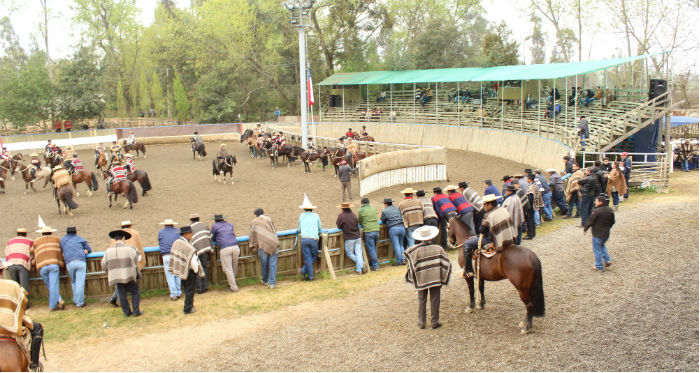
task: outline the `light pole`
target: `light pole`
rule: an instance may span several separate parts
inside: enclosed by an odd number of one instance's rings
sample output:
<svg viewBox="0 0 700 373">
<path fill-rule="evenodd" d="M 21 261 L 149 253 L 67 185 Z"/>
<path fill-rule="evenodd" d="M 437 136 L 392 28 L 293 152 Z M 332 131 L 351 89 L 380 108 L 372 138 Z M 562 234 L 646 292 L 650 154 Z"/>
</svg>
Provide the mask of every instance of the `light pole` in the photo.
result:
<svg viewBox="0 0 700 373">
<path fill-rule="evenodd" d="M 282 5 L 290 12 L 291 26 L 297 28 L 299 37 L 299 66 L 301 109 L 301 127 L 302 147 L 307 149 L 308 125 L 307 111 L 308 101 L 306 85 L 308 80 L 306 74 L 306 57 L 305 34 L 305 29 L 310 23 L 310 10 L 313 6 L 315 0 L 294 0 L 290 1 L 283 1 Z"/>
</svg>

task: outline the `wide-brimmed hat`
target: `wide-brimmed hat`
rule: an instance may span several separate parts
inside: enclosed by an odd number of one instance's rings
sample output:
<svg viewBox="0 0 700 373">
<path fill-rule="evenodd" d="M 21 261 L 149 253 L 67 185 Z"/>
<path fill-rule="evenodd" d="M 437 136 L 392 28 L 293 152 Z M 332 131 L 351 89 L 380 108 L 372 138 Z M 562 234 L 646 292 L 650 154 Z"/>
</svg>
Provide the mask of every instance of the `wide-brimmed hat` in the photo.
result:
<svg viewBox="0 0 700 373">
<path fill-rule="evenodd" d="M 527 168 L 523 170 L 524 174 L 529 174 L 533 172 L 533 170 L 529 168 Z"/>
<path fill-rule="evenodd" d="M 120 224 L 120 225 L 122 228 L 126 226 L 130 226 L 134 224 L 129 220 L 125 220 L 127 221 L 122 221 Z"/>
<path fill-rule="evenodd" d="M 51 233 L 56 232 L 56 229 L 54 229 L 48 226 L 45 226 L 35 232 L 40 233 Z"/>
<path fill-rule="evenodd" d="M 198 213 L 192 213 L 188 215 L 190 220 L 194 219 L 198 219 L 200 218 L 200 214 Z"/>
<path fill-rule="evenodd" d="M 422 197 L 425 196 L 425 191 L 423 190 L 418 190 L 416 193 L 416 194 L 418 197 Z"/>
<path fill-rule="evenodd" d="M 445 187 L 444 190 L 448 191 L 451 190 L 457 190 L 458 187 L 454 185 L 449 185 Z"/>
<path fill-rule="evenodd" d="M 409 187 L 410 188 L 406 188 L 399 193 L 406 194 L 412 194 L 416 193 L 416 189 L 415 191 L 414 189 Z"/>
<path fill-rule="evenodd" d="M 394 201 L 390 198 L 385 198 L 383 201 L 383 203 L 387 204 L 388 203 L 393 203 Z"/>
<path fill-rule="evenodd" d="M 431 240 L 439 234 L 439 229 L 436 227 L 428 225 L 423 225 L 415 230 L 412 234 L 412 237 L 416 240 L 420 241 L 424 241 Z"/>
<path fill-rule="evenodd" d="M 219 146 L 221 147 L 225 147 L 228 146 L 224 143 L 223 143 Z"/>
<path fill-rule="evenodd" d="M 459 182 L 458 185 L 460 188 L 465 188 L 465 190 L 468 186 L 468 183 L 465 181 L 461 182 Z"/>
<path fill-rule="evenodd" d="M 311 204 L 311 203 L 307 195 L 304 192 L 304 199 L 302 205 L 299 206 L 300 209 L 316 209 L 317 207 Z"/>
<path fill-rule="evenodd" d="M 53 170 L 58 170 L 63 168 L 63 167 L 60 163 L 58 166 L 57 164 L 54 168 L 53 166 Z"/>
<path fill-rule="evenodd" d="M 215 214 L 212 220 L 217 221 L 223 221 L 227 219 L 227 217 L 224 217 L 223 214 Z"/>
<path fill-rule="evenodd" d="M 189 226 L 184 226 L 180 228 L 180 234 L 192 233 L 192 231 L 191 226 L 187 225 Z"/>
<path fill-rule="evenodd" d="M 515 191 L 513 192 L 517 191 L 517 189 L 515 185 L 511 184 L 510 184 L 505 187 L 506 192 L 507 191 Z"/>
<path fill-rule="evenodd" d="M 557 171 L 557 170 L 553 168 L 550 168 L 546 171 L 549 173 L 556 173 Z"/>
<path fill-rule="evenodd" d="M 484 203 L 497 201 L 498 199 L 494 194 L 490 194 L 485 196 L 484 196 L 482 200 Z"/>
<path fill-rule="evenodd" d="M 504 177 L 503 175 L 502 181 L 506 182 L 507 181 L 511 179 L 511 176 L 505 175 Z"/>
<path fill-rule="evenodd" d="M 159 223 L 159 225 L 172 226 L 179 224 L 173 220 L 168 218 L 169 219 L 166 219 L 162 222 Z"/>
<path fill-rule="evenodd" d="M 76 233 L 77 231 L 76 227 L 72 226 L 73 227 L 68 227 L 66 228 L 66 232 L 67 234 Z"/>
<path fill-rule="evenodd" d="M 16 233 L 26 233 L 24 234 L 28 233 L 28 230 L 24 228 L 17 228 Z"/>
<path fill-rule="evenodd" d="M 434 187 L 433 190 L 434 193 L 438 193 L 442 192 L 442 188 L 440 187 Z"/>
<path fill-rule="evenodd" d="M 342 202 L 340 205 L 336 206 L 337 208 L 344 209 L 348 209 L 352 208 L 352 205 L 348 202 Z"/>
<path fill-rule="evenodd" d="M 117 229 L 112 231 L 108 234 L 110 238 L 115 239 L 117 238 L 115 237 L 122 237 L 126 240 L 130 239 L 133 236 L 128 232 L 126 231 L 121 229 Z"/>
<path fill-rule="evenodd" d="M 32 153 L 28 156 L 33 157 L 37 157 L 40 156 L 36 153 Z"/>
</svg>

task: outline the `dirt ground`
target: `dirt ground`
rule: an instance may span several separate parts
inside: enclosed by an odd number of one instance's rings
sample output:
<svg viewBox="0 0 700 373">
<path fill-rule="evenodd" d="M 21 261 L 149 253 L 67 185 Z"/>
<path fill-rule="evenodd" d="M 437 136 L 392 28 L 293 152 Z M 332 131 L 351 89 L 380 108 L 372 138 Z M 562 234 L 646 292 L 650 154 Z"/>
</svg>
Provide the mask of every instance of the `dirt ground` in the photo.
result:
<svg viewBox="0 0 700 373">
<path fill-rule="evenodd" d="M 160 331 L 129 329 L 118 338 L 95 338 L 50 344 L 48 370 L 176 371 L 491 371 L 698 371 L 698 205 L 697 174 L 681 175 L 682 186 L 670 195 L 660 195 L 646 203 L 624 202 L 620 207 L 608 246 L 613 265 L 601 274 L 590 269 L 593 262 L 590 233 L 584 235 L 572 220 L 548 234 L 539 235 L 527 244 L 542 260 L 547 313 L 544 318 L 535 319 L 533 333 L 521 337 L 517 324 L 524 316 L 524 308 L 511 284 L 505 281 L 486 284 L 486 309 L 469 314 L 463 312 L 468 303 L 466 283 L 454 273 L 450 285 L 442 289 L 441 320 L 445 325 L 439 330 L 419 330 L 416 325 L 416 291 L 403 281 L 403 267 L 386 267 L 366 277 L 392 275 L 370 288 L 346 297 L 308 301 L 269 312 L 240 317 L 232 315 L 215 320 L 204 318 Z M 297 284 L 292 286 L 321 286 L 325 280 L 311 284 Z M 337 281 L 350 281 L 358 277 L 351 275 Z"/>
<path fill-rule="evenodd" d="M 10 224 L 0 224 L 0 241 L 5 242 L 12 237 L 17 226 L 36 230 L 38 215 L 42 217 L 46 224 L 58 229 L 57 234 L 63 235 L 67 226 L 76 226 L 80 235 L 87 239 L 95 251 L 103 251 L 110 242 L 106 234 L 124 220 L 131 220 L 147 245 L 157 245 L 158 222 L 170 217 L 182 224 L 187 223 L 189 214 L 197 211 L 207 220 L 217 213 L 222 213 L 234 224 L 236 235 L 247 235 L 254 210 L 259 207 L 272 217 L 278 230 L 295 229 L 304 191 L 318 208 L 324 228 L 334 228 L 340 200 L 340 183 L 333 175 L 333 169 L 312 168 L 312 174 L 306 174 L 300 161 L 290 168 L 283 166 L 273 169 L 268 160 L 255 160 L 248 156 L 247 148 L 236 142 L 227 144 L 229 151 L 237 156 L 238 162 L 234 172 L 235 184 L 219 184 L 214 181 L 211 162 L 220 144 L 207 143 L 208 157 L 205 161 L 193 160 L 189 144 L 147 146 L 148 159 L 135 159 L 137 169 L 148 171 L 153 188 L 145 198 L 140 197 L 133 210 L 123 210 L 124 197 L 109 209 L 104 182 L 100 179 L 100 189 L 89 199 L 86 184 L 79 184 L 77 188 L 81 194 L 75 201 L 80 205 L 72 217 L 59 214 L 49 186 L 42 192 L 24 194 L 24 183 L 19 176 L 15 181 L 7 181 L 7 193 L 0 196 L 0 211 Z M 483 190 L 482 180 L 489 178 L 499 181 L 503 175 L 524 169 L 524 165 L 476 153 L 448 151 L 448 172 L 453 182 L 468 180 L 478 185 L 477 190 Z M 406 186 L 398 186 L 369 194 L 370 202 L 381 211 L 384 197 L 401 198 L 399 191 Z M 94 152 L 87 150 L 78 152 L 80 158 L 89 170 L 94 170 Z M 447 186 L 446 181 L 411 185 L 416 188 L 425 189 L 429 195 L 434 185 Z M 359 206 L 359 184 L 353 179 L 354 205 Z"/>
</svg>

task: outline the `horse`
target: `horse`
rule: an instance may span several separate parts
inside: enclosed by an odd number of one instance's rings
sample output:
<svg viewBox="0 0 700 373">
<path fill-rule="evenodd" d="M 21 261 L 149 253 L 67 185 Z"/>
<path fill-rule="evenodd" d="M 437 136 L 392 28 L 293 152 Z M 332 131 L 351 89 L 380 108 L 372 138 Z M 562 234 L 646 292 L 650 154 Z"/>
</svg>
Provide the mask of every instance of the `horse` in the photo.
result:
<svg viewBox="0 0 700 373">
<path fill-rule="evenodd" d="M 28 194 L 29 186 L 34 192 L 38 192 L 34 187 L 33 183 L 42 179 L 45 179 L 44 184 L 42 187 L 42 191 L 45 189 L 50 180 L 51 174 L 52 176 L 52 171 L 49 167 L 45 165 L 32 176 L 30 171 L 32 167 L 18 162 L 15 172 L 20 172 L 25 183 L 25 194 Z"/>
<path fill-rule="evenodd" d="M 135 150 L 136 152 L 136 156 L 138 159 L 139 155 L 139 151 L 140 152 L 144 154 L 144 159 L 147 158 L 146 153 L 145 146 L 143 143 L 139 142 L 135 142 L 132 144 L 125 144 L 124 146 L 125 152 L 130 152 L 131 150 Z"/>
<path fill-rule="evenodd" d="M 102 171 L 106 169 L 108 164 L 106 152 L 100 152 L 97 161 L 96 166 L 99 171 Z"/>
<path fill-rule="evenodd" d="M 230 176 L 231 185 L 234 183 L 233 174 L 233 169 L 237 161 L 235 155 L 228 155 L 223 158 L 219 168 L 219 160 L 217 159 L 212 160 L 213 172 L 214 177 L 217 182 L 221 182 L 226 183 L 226 174 L 228 173 Z M 219 176 L 223 176 L 223 180 L 219 180 Z"/>
<path fill-rule="evenodd" d="M 193 159 L 195 159 L 195 156 L 198 155 L 200 160 L 202 160 L 207 154 L 205 148 L 205 146 L 203 142 L 196 142 L 194 138 L 195 137 L 190 137 L 190 141 L 193 154 Z"/>
<path fill-rule="evenodd" d="M 286 155 L 288 162 L 288 167 L 292 166 L 296 160 L 297 158 L 301 157 L 301 155 L 306 152 L 303 148 L 296 146 L 291 146 L 291 148 L 288 148 Z"/>
<path fill-rule="evenodd" d="M 326 147 L 321 151 L 306 151 L 300 155 L 300 157 L 304 165 L 305 169 L 305 173 L 310 173 L 311 171 L 309 163 L 321 159 L 323 166 L 323 172 L 328 163 L 328 151 Z"/>
<path fill-rule="evenodd" d="M 127 200 L 122 208 L 126 209 L 128 207 L 133 210 L 133 204 L 138 202 L 138 195 L 135 186 L 131 180 L 125 179 L 127 180 L 121 180 L 118 182 L 112 182 L 111 190 L 114 194 L 114 199 L 116 203 L 119 193 L 123 194 Z M 106 180 L 110 177 L 110 172 L 106 170 L 103 173 L 103 179 Z M 109 195 L 109 207 L 112 208 L 112 195 Z"/>
<path fill-rule="evenodd" d="M 48 156 L 45 156 L 45 164 L 51 169 L 54 167 L 63 163 L 63 157 L 59 154 L 55 152 L 51 152 Z"/>
<path fill-rule="evenodd" d="M 72 210 L 77 209 L 79 205 L 73 201 L 74 189 L 70 184 L 66 184 L 57 189 L 59 190 L 54 189 L 54 196 L 55 196 L 59 211 L 59 214 L 68 214 L 69 216 L 73 216 Z M 63 207 L 60 206 L 63 204 Z"/>
<path fill-rule="evenodd" d="M 278 145 L 275 143 L 269 140 L 265 140 L 263 144 L 263 147 L 266 151 L 270 159 L 271 163 L 273 167 L 277 167 L 278 159 Z"/>
<path fill-rule="evenodd" d="M 11 337 L 4 336 L 0 336 L 0 371 L 5 372 L 28 372 L 29 370 L 30 362 L 27 354 L 19 344 L 20 342 Z"/>
<path fill-rule="evenodd" d="M 373 142 L 376 140 L 371 136 L 367 136 L 361 137 L 359 133 L 358 135 L 357 132 L 354 136 L 354 140 L 369 142 Z"/>
<path fill-rule="evenodd" d="M 110 166 L 109 167 L 117 161 L 122 164 L 124 163 L 124 158 L 121 152 L 113 152 L 111 155 L 109 163 Z"/>
<path fill-rule="evenodd" d="M 75 188 L 76 196 L 80 195 L 77 189 L 76 184 L 84 182 L 88 185 L 88 196 L 91 197 L 93 191 L 97 191 L 99 186 L 97 179 L 94 173 L 95 172 L 81 171 L 71 175 L 72 183 Z"/>
<path fill-rule="evenodd" d="M 331 163 L 334 167 L 335 173 L 334 177 L 338 177 L 338 171 L 340 164 L 346 157 L 346 150 L 343 148 L 333 148 L 329 150 Z"/>
<path fill-rule="evenodd" d="M 480 299 L 477 309 L 483 309 L 485 303 L 484 292 L 484 281 L 497 281 L 508 279 L 515 286 L 526 309 L 526 319 L 519 324 L 522 334 L 527 334 L 532 330 L 532 317 L 543 317 L 545 313 L 545 302 L 544 298 L 541 263 L 536 254 L 526 247 L 515 245 L 506 248 L 489 258 L 482 255 L 479 259 L 479 266 L 478 270 Z M 465 262 L 464 251 L 461 246 L 470 236 L 470 229 L 458 218 L 451 218 L 448 223 L 447 227 L 450 246 L 454 248 L 459 248 L 458 260 L 460 267 L 464 268 Z M 469 307 L 464 311 L 468 313 L 473 312 L 475 304 L 474 289 L 474 277 L 465 278 L 469 288 L 470 302 Z M 458 242 L 462 244 L 455 245 L 451 242 Z"/>
<path fill-rule="evenodd" d="M 246 129 L 240 137 L 240 143 L 242 143 L 248 139 L 248 138 L 252 138 L 254 135 L 254 131 L 251 129 Z"/>
<path fill-rule="evenodd" d="M 152 188 L 149 177 L 147 172 L 142 170 L 138 170 L 128 173 L 127 178 L 133 182 L 138 181 L 141 186 L 142 190 L 142 196 L 146 196 L 147 192 L 151 190 Z"/>
<path fill-rule="evenodd" d="M 0 191 L 1 193 L 5 193 L 5 180 L 7 176 L 8 172 L 12 175 L 14 170 L 11 159 L 6 159 L 1 162 L 0 163 Z"/>
<path fill-rule="evenodd" d="M 354 168 L 356 167 L 358 162 L 361 160 L 366 158 L 366 154 L 363 152 L 359 152 L 359 151 L 355 153 L 352 158 L 352 167 Z"/>
</svg>

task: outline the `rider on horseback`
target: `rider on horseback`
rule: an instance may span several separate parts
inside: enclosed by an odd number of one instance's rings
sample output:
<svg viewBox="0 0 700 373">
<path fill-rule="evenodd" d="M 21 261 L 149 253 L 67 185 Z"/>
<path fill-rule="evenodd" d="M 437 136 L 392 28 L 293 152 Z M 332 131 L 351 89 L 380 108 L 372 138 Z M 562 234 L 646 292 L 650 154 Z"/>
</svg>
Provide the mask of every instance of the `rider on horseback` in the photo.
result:
<svg viewBox="0 0 700 373">
<path fill-rule="evenodd" d="M 15 281 L 3 279 L 4 275 L 3 271 L 11 265 L 9 260 L 0 265 L 0 298 L 9 301 L 0 304 L 0 309 L 8 312 L 0 312 L 4 316 L 0 316 L 0 336 L 7 336 L 21 343 L 24 326 L 30 331 L 31 339 L 30 351 L 29 352 L 30 362 L 29 369 L 32 371 L 40 371 L 39 359 L 43 336 L 43 325 L 33 321 L 25 315 L 25 311 L 28 300 L 28 293 Z"/>
<path fill-rule="evenodd" d="M 222 162 L 223 163 L 225 159 L 229 154 L 226 148 L 226 144 L 221 143 L 220 149 L 217 153 L 217 169 L 221 171 L 222 166 Z"/>
<path fill-rule="evenodd" d="M 498 200 L 495 195 L 491 194 L 483 197 L 485 215 L 479 228 L 479 233 L 483 235 L 481 243 L 483 247 L 492 242 L 496 251 L 500 252 L 504 249 L 515 244 L 515 240 L 517 236 L 517 230 L 513 225 L 510 215 L 506 209 L 498 206 Z M 463 247 L 465 251 L 465 273 L 467 277 L 473 276 L 473 270 L 471 256 L 473 251 L 478 249 L 479 236 L 473 236 L 464 243 Z"/>
<path fill-rule="evenodd" d="M 109 150 L 110 150 L 112 161 L 116 155 L 117 159 L 118 159 L 122 156 L 120 154 L 121 146 L 116 142 L 118 141 L 114 140 L 111 145 Z"/>
<path fill-rule="evenodd" d="M 127 144 L 133 146 L 135 142 L 135 138 L 134 133 L 133 131 L 130 131 L 127 140 Z"/>
<path fill-rule="evenodd" d="M 366 129 L 366 126 L 362 126 L 362 128 L 359 132 L 359 133 L 363 138 L 368 136 L 368 133 Z"/>
<path fill-rule="evenodd" d="M 61 164 L 59 164 L 53 168 L 54 172 L 52 178 L 54 185 L 54 189 L 58 189 L 64 185 L 68 185 L 72 183 L 72 179 L 69 174 L 67 170 L 65 170 Z"/>
<path fill-rule="evenodd" d="M 132 158 L 133 157 L 130 153 L 126 153 L 124 156 L 125 158 L 125 164 L 124 166 L 128 174 L 130 174 L 134 172 L 135 170 L 135 166 L 134 162 Z"/>
<path fill-rule="evenodd" d="M 72 156 L 72 160 L 70 164 L 70 174 L 73 175 L 82 172 L 84 168 L 81 161 L 77 158 L 77 154 L 73 152 Z"/>
<path fill-rule="evenodd" d="M 203 139 L 202 138 L 198 133 L 198 131 L 196 131 L 192 134 L 194 134 L 194 141 L 197 146 L 201 143 L 203 143 Z"/>
<path fill-rule="evenodd" d="M 6 147 L 3 146 L 2 148 L 2 152 L 0 154 L 0 160 L 10 159 L 10 155 Z"/>
<path fill-rule="evenodd" d="M 309 152 L 315 152 L 315 147 L 313 141 L 313 137 L 308 137 L 307 140 L 307 147 Z"/>
<path fill-rule="evenodd" d="M 127 180 L 127 172 L 124 166 L 122 166 L 120 161 L 116 160 L 109 171 L 111 176 L 107 182 L 107 186 L 108 196 L 113 195 L 112 188 L 113 183 L 117 183 L 123 180 Z"/>
<path fill-rule="evenodd" d="M 95 149 L 95 166 L 97 166 L 100 155 L 106 151 L 106 149 L 104 145 L 104 143 L 99 143 L 97 147 Z"/>
<path fill-rule="evenodd" d="M 346 156 L 348 164 L 349 164 L 353 169 L 355 165 L 353 161 L 353 156 L 357 153 L 358 149 L 358 145 L 357 144 L 353 139 L 349 137 L 347 140 L 348 141 L 347 148 L 347 152 Z"/>
<path fill-rule="evenodd" d="M 31 161 L 30 159 L 31 166 L 30 173 L 32 177 L 33 178 L 34 178 L 37 171 L 41 169 L 41 161 L 38 157 L 40 156 L 36 153 L 32 153 L 31 155 L 30 153 Z"/>
</svg>

